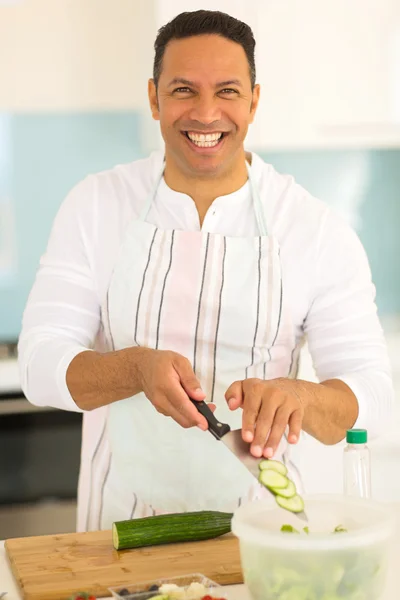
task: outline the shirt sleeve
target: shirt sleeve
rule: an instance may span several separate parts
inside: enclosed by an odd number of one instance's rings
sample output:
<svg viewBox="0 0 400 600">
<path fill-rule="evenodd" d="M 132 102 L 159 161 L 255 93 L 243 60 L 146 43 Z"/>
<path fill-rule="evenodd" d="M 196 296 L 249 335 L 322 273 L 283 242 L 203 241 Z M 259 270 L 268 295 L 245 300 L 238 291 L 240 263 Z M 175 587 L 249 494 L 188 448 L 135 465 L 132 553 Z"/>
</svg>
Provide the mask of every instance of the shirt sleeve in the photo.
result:
<svg viewBox="0 0 400 600">
<path fill-rule="evenodd" d="M 354 427 L 367 429 L 371 439 L 381 434 L 392 416 L 394 407 L 394 394 L 391 375 L 391 369 L 383 332 L 377 313 L 375 301 L 375 290 L 366 253 L 355 232 L 342 220 L 328 212 L 322 228 L 316 265 L 315 284 L 312 303 L 304 324 L 304 328 L 317 376 L 320 382 L 330 379 L 340 379 L 349 386 L 358 400 L 359 412 L 357 421 Z"/>
<path fill-rule="evenodd" d="M 25 308 L 18 348 L 20 377 L 23 391 L 29 402 L 39 406 L 49 406 L 72 411 L 81 412 L 69 392 L 66 382 L 66 372 L 71 361 L 79 353 L 92 349 L 100 323 L 100 308 L 93 270 L 92 257 L 97 214 L 93 207 L 94 193 L 92 179 L 89 177 L 75 187 L 63 203 L 54 221 L 46 252 L 41 259 L 36 278 Z"/>
</svg>

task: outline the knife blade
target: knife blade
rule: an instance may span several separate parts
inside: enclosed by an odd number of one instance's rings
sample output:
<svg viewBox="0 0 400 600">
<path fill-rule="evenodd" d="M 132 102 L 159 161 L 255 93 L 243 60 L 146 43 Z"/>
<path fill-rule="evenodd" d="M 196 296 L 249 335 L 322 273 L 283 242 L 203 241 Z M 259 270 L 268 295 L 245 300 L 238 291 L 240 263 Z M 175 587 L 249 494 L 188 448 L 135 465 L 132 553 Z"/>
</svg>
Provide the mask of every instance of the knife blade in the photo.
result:
<svg viewBox="0 0 400 600">
<path fill-rule="evenodd" d="M 208 406 L 204 401 L 197 401 L 190 399 L 202 416 L 204 416 L 208 424 L 209 431 L 217 440 L 222 442 L 250 472 L 257 480 L 260 472 L 259 465 L 262 460 L 267 460 L 264 458 L 256 458 L 250 452 L 250 444 L 244 441 L 242 437 L 242 429 L 231 430 L 229 424 L 220 422 Z M 293 513 L 302 520 L 308 522 L 307 516 L 304 511 L 299 513 Z M 272 495 L 275 499 L 275 495 L 270 489 L 266 488 Z"/>
</svg>

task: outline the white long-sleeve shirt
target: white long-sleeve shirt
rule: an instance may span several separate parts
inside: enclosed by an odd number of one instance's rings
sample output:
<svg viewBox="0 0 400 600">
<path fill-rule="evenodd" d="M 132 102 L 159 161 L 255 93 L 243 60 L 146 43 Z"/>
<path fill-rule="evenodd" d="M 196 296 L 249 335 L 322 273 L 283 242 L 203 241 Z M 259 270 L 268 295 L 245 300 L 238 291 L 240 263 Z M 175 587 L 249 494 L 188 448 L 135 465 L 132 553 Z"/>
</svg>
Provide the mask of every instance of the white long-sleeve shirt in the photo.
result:
<svg viewBox="0 0 400 600">
<path fill-rule="evenodd" d="M 366 255 L 354 231 L 323 203 L 310 195 L 290 177 L 279 174 L 253 153 L 253 164 L 260 187 L 260 196 L 265 205 L 269 231 L 277 237 L 281 250 L 284 293 L 289 299 L 298 342 L 305 334 L 319 381 L 338 377 L 354 391 L 359 404 L 359 415 L 356 426 L 368 429 L 370 437 L 378 435 L 390 417 L 393 405 L 393 393 L 388 356 L 374 301 L 375 292 Z M 105 299 L 116 258 L 128 224 L 138 216 L 151 188 L 156 153 L 151 157 L 87 177 L 70 192 L 59 210 L 26 307 L 19 344 L 19 362 L 23 391 L 32 404 L 52 406 L 62 409 L 79 411 L 66 385 L 66 372 L 71 360 L 86 349 L 107 350 L 103 331 Z M 215 200 L 206 215 L 202 228 L 206 232 L 237 236 L 259 235 L 248 181 L 240 190 Z M 147 219 L 159 228 L 198 231 L 200 227 L 196 206 L 189 196 L 170 190 L 163 179 Z M 108 410 L 104 407 L 84 414 L 81 481 L 86 477 L 104 427 Z M 271 215 L 270 205 L 275 207 Z"/>
</svg>

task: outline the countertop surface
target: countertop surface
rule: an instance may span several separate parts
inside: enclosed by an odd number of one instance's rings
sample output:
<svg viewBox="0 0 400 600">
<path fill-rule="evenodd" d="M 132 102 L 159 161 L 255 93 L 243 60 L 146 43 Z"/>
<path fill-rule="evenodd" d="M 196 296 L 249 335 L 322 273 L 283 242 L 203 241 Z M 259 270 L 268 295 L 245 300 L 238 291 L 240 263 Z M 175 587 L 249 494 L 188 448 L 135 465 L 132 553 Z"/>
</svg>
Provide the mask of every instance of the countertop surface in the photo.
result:
<svg viewBox="0 0 400 600">
<path fill-rule="evenodd" d="M 387 586 L 385 592 L 381 598 L 375 600 L 392 600 L 398 598 L 398 573 L 400 561 L 400 504 L 389 503 L 388 507 L 393 510 L 398 519 L 397 527 L 397 531 L 394 537 L 390 559 L 389 572 Z M 19 592 L 18 587 L 13 577 L 4 546 L 4 541 L 0 541 L 0 594 L 7 591 L 7 595 L 3 600 L 22 600 L 22 596 Z M 237 585 L 233 586 L 227 586 L 223 589 L 229 591 L 229 600 L 251 600 L 249 594 L 244 585 Z"/>
</svg>

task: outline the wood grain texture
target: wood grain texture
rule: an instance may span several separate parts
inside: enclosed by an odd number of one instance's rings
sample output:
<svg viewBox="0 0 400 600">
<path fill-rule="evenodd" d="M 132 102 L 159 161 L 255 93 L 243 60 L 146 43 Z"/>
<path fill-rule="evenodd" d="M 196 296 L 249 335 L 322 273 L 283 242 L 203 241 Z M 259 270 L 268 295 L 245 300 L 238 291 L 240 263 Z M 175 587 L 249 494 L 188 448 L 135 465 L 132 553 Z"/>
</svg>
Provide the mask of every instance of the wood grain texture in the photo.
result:
<svg viewBox="0 0 400 600">
<path fill-rule="evenodd" d="M 178 576 L 198 572 L 221 584 L 237 584 L 243 582 L 240 560 L 238 540 L 231 534 L 211 540 L 156 546 L 117 552 L 113 547 L 111 531 L 92 532 L 32 537 L 6 540 L 5 546 L 13 572 L 25 600 L 65 600 L 71 595 L 80 591 L 88 591 L 99 597 L 109 596 L 108 588 L 157 578 Z"/>
</svg>

